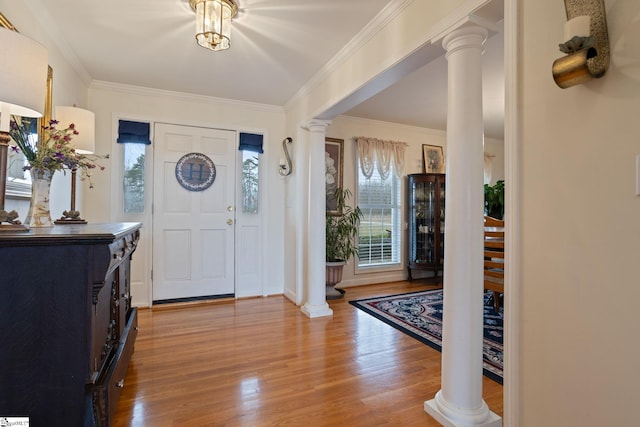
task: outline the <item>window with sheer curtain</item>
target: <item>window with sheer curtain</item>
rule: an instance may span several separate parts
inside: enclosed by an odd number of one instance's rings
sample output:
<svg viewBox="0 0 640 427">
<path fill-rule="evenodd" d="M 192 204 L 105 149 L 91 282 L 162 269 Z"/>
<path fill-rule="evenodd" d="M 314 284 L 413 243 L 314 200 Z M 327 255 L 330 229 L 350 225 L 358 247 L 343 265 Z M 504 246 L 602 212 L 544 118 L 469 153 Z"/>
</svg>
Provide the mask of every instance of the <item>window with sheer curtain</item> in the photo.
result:
<svg viewBox="0 0 640 427">
<path fill-rule="evenodd" d="M 146 168 L 146 160 L 147 146 L 151 144 L 150 135 L 150 123 L 146 122 L 138 122 L 123 120 L 119 120 L 117 144 L 122 144 L 123 148 L 124 175 L 123 180 L 124 213 L 144 213 L 145 207 L 145 198 L 146 186 L 145 182 Z"/>
<path fill-rule="evenodd" d="M 489 184 L 490 186 L 492 179 L 492 167 L 493 159 L 495 155 L 485 152 L 484 155 L 484 184 Z"/>
<path fill-rule="evenodd" d="M 239 149 L 242 153 L 242 181 L 241 185 L 242 193 L 242 212 L 250 214 L 258 214 L 259 204 L 259 179 L 260 159 L 259 155 L 263 153 L 263 135 L 259 134 L 244 133 L 240 133 L 240 138 Z"/>
<path fill-rule="evenodd" d="M 404 167 L 404 155 L 406 143 L 391 141 L 384 141 L 372 138 L 357 137 L 358 153 L 357 198 L 358 204 L 364 215 L 360 225 L 358 236 L 359 249 L 358 268 L 365 268 L 391 266 L 398 266 L 401 261 L 401 247 L 402 243 L 401 222 L 401 178 Z"/>
</svg>

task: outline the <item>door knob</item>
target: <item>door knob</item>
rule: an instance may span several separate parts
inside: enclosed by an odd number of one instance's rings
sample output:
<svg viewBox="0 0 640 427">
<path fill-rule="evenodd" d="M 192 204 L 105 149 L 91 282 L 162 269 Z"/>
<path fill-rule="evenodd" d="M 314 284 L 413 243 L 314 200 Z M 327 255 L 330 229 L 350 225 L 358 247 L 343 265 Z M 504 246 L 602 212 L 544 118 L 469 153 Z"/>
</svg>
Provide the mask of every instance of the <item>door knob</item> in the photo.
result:
<svg viewBox="0 0 640 427">
<path fill-rule="evenodd" d="M 232 219 L 228 219 L 227 222 L 228 225 L 233 225 L 233 221 Z"/>
<path fill-rule="evenodd" d="M 228 206 L 227 209 L 228 212 L 232 212 L 233 210 L 233 206 Z"/>
</svg>

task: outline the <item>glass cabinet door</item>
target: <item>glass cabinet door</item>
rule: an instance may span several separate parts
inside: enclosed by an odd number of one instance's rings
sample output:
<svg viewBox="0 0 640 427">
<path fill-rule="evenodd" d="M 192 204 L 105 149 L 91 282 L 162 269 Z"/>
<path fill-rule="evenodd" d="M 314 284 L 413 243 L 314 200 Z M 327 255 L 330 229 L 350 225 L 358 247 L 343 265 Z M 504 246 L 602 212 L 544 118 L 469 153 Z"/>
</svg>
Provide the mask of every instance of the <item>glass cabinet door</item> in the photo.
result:
<svg viewBox="0 0 640 427">
<path fill-rule="evenodd" d="M 412 187 L 413 193 L 413 204 L 411 216 L 414 223 L 413 232 L 415 238 L 412 247 L 410 260 L 415 263 L 430 264 L 434 263 L 435 235 L 436 192 L 435 182 L 431 181 L 425 182 L 415 182 Z"/>
<path fill-rule="evenodd" d="M 444 242 L 445 220 L 445 197 L 446 193 L 445 188 L 445 181 L 443 174 L 438 183 L 439 187 L 439 194 L 438 209 L 439 213 L 438 236 L 438 258 L 439 256 L 438 263 L 441 267 L 444 263 Z"/>
<path fill-rule="evenodd" d="M 412 270 L 431 270 L 435 278 L 443 263 L 444 245 L 444 207 L 445 187 L 443 174 L 413 174 L 408 176 L 408 255 L 408 267 L 409 279 L 412 280 Z"/>
</svg>

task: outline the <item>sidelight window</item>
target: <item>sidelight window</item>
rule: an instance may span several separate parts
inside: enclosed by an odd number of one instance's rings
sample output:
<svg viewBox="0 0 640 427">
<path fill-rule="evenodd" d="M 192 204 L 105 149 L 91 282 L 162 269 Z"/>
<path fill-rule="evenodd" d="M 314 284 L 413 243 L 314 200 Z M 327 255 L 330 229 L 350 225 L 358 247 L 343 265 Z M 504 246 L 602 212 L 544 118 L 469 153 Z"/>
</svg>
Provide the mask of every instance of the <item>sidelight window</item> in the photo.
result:
<svg viewBox="0 0 640 427">
<path fill-rule="evenodd" d="M 145 203 L 145 183 L 146 147 L 151 144 L 150 135 L 150 123 L 120 120 L 119 123 L 117 143 L 124 145 L 123 153 L 124 172 L 123 181 L 124 213 L 144 213 Z"/>
</svg>

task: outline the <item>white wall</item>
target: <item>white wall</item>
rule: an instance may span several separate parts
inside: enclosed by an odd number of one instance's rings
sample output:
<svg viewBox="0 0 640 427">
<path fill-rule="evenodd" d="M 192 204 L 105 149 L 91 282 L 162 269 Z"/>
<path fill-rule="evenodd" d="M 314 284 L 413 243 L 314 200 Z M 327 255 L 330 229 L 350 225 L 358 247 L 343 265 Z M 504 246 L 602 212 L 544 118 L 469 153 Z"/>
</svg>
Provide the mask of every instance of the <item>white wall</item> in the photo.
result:
<svg viewBox="0 0 640 427">
<path fill-rule="evenodd" d="M 331 72 L 311 81 L 287 106 L 287 124 L 289 128 L 296 127 L 321 114 L 347 97 L 352 95 L 374 80 L 382 72 L 394 66 L 409 56 L 445 28 L 440 27 L 441 20 L 451 14 L 464 17 L 467 9 L 486 0 L 423 0 L 421 1 L 407 1 L 405 7 L 396 15 L 390 17 L 378 32 L 365 39 L 358 49 L 348 51 L 340 60 L 329 64 Z M 370 91 L 369 96 L 376 93 Z"/>
<path fill-rule="evenodd" d="M 337 138 L 345 140 L 344 165 L 344 187 L 350 190 L 356 196 L 356 150 L 355 137 L 362 136 L 405 142 L 409 145 L 406 152 L 406 163 L 402 185 L 402 203 L 406 204 L 406 175 L 416 173 L 423 173 L 424 169 L 422 144 L 443 146 L 446 159 L 446 132 L 438 130 L 409 126 L 345 116 L 340 116 L 333 120 L 327 131 L 327 137 Z M 406 211 L 403 211 L 403 236 L 401 266 L 390 269 L 374 269 L 357 272 L 355 259 L 351 259 L 343 271 L 343 280 L 339 286 L 346 288 L 353 286 L 387 282 L 407 279 L 406 262 Z M 486 138 L 485 143 L 485 152 L 494 154 L 493 165 L 492 183 L 504 177 L 504 145 L 502 141 Z"/>
<path fill-rule="evenodd" d="M 640 3 L 636 0 L 605 0 L 612 53 L 610 70 L 602 79 L 564 90 L 557 88 L 551 76 L 551 63 L 562 55 L 556 46 L 562 41 L 565 18 L 563 3 L 555 0 L 518 1 L 521 12 L 521 85 L 518 89 L 522 118 L 522 167 L 519 171 L 522 184 L 519 193 L 522 199 L 520 310 L 520 392 L 521 427 L 556 426 L 636 426 L 640 417 L 638 401 L 640 344 L 636 338 L 640 329 L 640 283 L 638 265 L 640 253 L 640 198 L 635 193 L 635 162 L 640 150 L 637 125 L 640 108 L 640 58 L 637 47 L 640 24 Z"/>
<path fill-rule="evenodd" d="M 395 14 L 387 16 L 375 33 L 370 34 L 368 28 L 356 38 L 354 44 L 347 46 L 316 76 L 307 83 L 286 106 L 286 131 L 298 139 L 297 153 L 304 153 L 308 148 L 301 145 L 307 144 L 305 132 L 301 129 L 313 118 L 334 118 L 347 110 L 354 99 L 364 100 L 413 71 L 402 67 L 403 62 L 422 47 L 437 41 L 448 27 L 462 20 L 469 14 L 490 1 L 488 0 L 431 0 L 422 1 L 393 2 L 402 5 Z M 308 226 L 305 222 L 304 198 L 307 187 L 307 178 L 294 172 L 285 185 L 287 204 L 286 216 L 287 220 L 285 258 L 298 261 L 297 265 L 286 266 L 285 295 L 296 302 L 302 302 L 301 292 L 306 285 L 306 273 L 301 261 L 306 260 L 306 233 Z M 308 161 L 302 154 L 297 162 Z M 327 131 L 327 136 L 334 132 L 330 127 Z M 311 161 L 324 161 L 321 159 L 311 159 Z"/>
<path fill-rule="evenodd" d="M 351 190 L 356 197 L 356 146 L 354 138 L 360 136 L 405 142 L 409 145 L 406 152 L 406 163 L 404 175 L 423 172 L 422 149 L 423 144 L 443 146 L 446 155 L 446 134 L 442 131 L 350 117 L 346 116 L 340 116 L 333 120 L 327 131 L 327 137 L 339 138 L 345 141 L 343 186 Z M 403 240 L 401 261 L 401 265 L 392 269 L 374 269 L 356 272 L 356 263 L 355 259 L 350 260 L 343 270 L 343 280 L 340 284 L 340 287 L 388 282 L 398 280 L 403 280 L 407 277 L 406 266 L 406 241 Z M 404 205 L 406 198 L 406 178 L 402 179 L 402 201 Z M 406 213 L 403 213 L 403 235 L 406 228 Z M 356 200 L 354 198 L 350 203 L 355 204 Z"/>
<path fill-rule="evenodd" d="M 499 180 L 505 180 L 504 141 L 495 139 L 485 138 L 484 145 L 484 152 L 493 156 L 492 163 L 491 185 L 494 185 Z"/>
<path fill-rule="evenodd" d="M 119 211 L 116 204 L 121 194 L 116 190 L 121 187 L 121 148 L 116 143 L 118 118 L 126 119 L 191 125 L 265 134 L 264 152 L 261 156 L 260 208 L 262 224 L 262 280 L 260 286 L 243 287 L 240 283 L 236 288 L 236 297 L 278 294 L 283 293 L 284 201 L 283 181 L 277 172 L 284 126 L 284 114 L 282 108 L 164 91 L 96 82 L 90 87 L 90 109 L 96 113 L 96 152 L 111 154 L 110 167 L 96 178 L 96 189 L 87 192 L 86 216 L 99 221 L 140 221 L 144 223 L 140 248 L 134 257 L 132 272 L 132 291 L 135 305 L 146 305 L 150 302 L 151 236 L 149 212 L 142 216 L 128 216 Z M 150 205 L 152 192 L 149 186 L 148 201 Z"/>
</svg>

